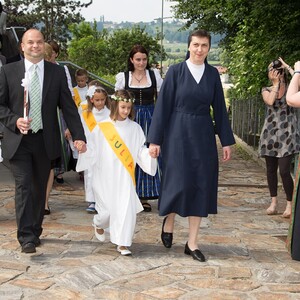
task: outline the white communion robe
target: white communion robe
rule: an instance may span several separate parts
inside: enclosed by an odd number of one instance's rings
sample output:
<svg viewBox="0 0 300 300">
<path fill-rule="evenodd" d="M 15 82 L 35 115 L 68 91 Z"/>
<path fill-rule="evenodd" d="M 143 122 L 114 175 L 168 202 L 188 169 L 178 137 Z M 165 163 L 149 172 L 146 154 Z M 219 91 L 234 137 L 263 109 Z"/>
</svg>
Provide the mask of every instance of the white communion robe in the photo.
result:
<svg viewBox="0 0 300 300">
<path fill-rule="evenodd" d="M 95 202 L 95 198 L 93 189 L 92 188 L 92 171 L 91 169 L 89 170 L 85 170 L 84 173 L 84 179 L 85 197 L 85 201 L 88 202 Z M 87 141 L 87 145 L 89 142 L 91 133 L 94 131 L 98 131 L 100 130 L 99 126 L 97 126 L 90 131 L 90 130 L 87 125 L 85 120 L 82 115 L 83 110 L 85 110 L 81 108 L 85 105 L 87 105 L 87 101 L 83 101 L 80 105 L 78 110 L 80 115 L 84 130 Z M 97 123 L 109 118 L 110 113 L 110 110 L 105 106 L 102 110 L 99 110 L 94 107 L 93 106 L 92 112 Z"/>
<path fill-rule="evenodd" d="M 93 176 L 92 181 L 98 214 L 94 216 L 94 224 L 98 227 L 105 229 L 109 229 L 111 242 L 117 245 L 126 246 L 131 246 L 135 228 L 136 220 L 136 214 L 142 211 L 143 208 L 138 197 L 132 177 L 114 152 L 104 136 L 101 130 L 91 132 L 91 137 L 87 145 L 87 151 L 79 156 L 76 169 L 80 171 L 92 168 Z M 124 121 L 113 121 L 109 118 L 105 121 L 113 123 L 117 131 L 131 153 L 134 163 L 139 165 L 144 172 L 154 176 L 157 170 L 157 159 L 151 158 L 149 150 L 145 145 L 145 137 L 142 129 L 139 124 L 126 118 Z"/>
</svg>

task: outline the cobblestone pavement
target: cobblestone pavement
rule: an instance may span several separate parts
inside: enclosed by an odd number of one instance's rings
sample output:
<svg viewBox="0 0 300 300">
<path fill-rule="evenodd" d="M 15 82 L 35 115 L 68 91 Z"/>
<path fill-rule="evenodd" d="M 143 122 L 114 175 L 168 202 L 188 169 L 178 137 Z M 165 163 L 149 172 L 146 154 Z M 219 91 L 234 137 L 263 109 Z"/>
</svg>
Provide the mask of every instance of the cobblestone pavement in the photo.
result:
<svg viewBox="0 0 300 300">
<path fill-rule="evenodd" d="M 280 215 L 266 216 L 265 210 L 270 200 L 267 189 L 264 169 L 235 147 L 232 161 L 226 164 L 220 163 L 219 214 L 203 219 L 200 232 L 200 248 L 207 258 L 207 262 L 200 263 L 183 254 L 184 246 L 187 240 L 188 232 L 188 219 L 177 217 L 174 234 L 174 246 L 170 249 L 165 249 L 160 240 L 162 218 L 157 215 L 157 201 L 151 201 L 153 209 L 151 213 L 140 213 L 138 217 L 134 242 L 131 248 L 133 257 L 122 257 L 118 254 L 114 245 L 108 242 L 102 244 L 94 238 L 92 225 L 92 216 L 85 212 L 84 192 L 82 183 L 76 173 L 72 172 L 65 174 L 65 184 L 54 186 L 50 200 L 51 214 L 45 218 L 42 244 L 35 254 L 22 254 L 16 238 L 16 228 L 14 212 L 14 184 L 9 170 L 1 163 L 0 170 L 0 299 L 130 299 L 134 300 L 159 299 L 280 299 L 300 299 L 300 263 L 292 261 L 286 249 L 285 243 L 289 222 Z M 284 196 L 281 189 L 278 196 L 281 201 L 280 213 L 284 211 Z"/>
</svg>

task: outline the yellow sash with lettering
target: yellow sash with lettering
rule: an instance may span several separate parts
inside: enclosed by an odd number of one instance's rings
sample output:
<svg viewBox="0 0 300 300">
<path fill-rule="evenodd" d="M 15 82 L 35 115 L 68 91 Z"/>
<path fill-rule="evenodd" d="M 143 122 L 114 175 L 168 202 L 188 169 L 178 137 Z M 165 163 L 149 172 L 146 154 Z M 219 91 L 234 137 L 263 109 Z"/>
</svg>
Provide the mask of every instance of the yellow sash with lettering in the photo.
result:
<svg viewBox="0 0 300 300">
<path fill-rule="evenodd" d="M 74 94 L 74 101 L 77 107 L 79 107 L 79 106 L 81 102 L 81 98 L 79 94 L 79 92 L 77 88 L 73 88 Z"/>
<path fill-rule="evenodd" d="M 110 122 L 102 122 L 98 124 L 100 125 L 99 126 L 102 131 L 104 135 L 104 136 L 111 147 L 113 151 L 122 163 L 129 173 L 132 179 L 134 186 L 136 185 L 135 178 L 135 166 L 133 158 L 129 150 L 112 123 Z"/>
<path fill-rule="evenodd" d="M 85 122 L 90 132 L 94 129 L 97 124 L 97 123 L 94 116 L 92 112 L 89 111 L 86 109 L 82 111 L 82 115 Z M 82 107 L 83 108 L 84 108 L 83 104 Z"/>
</svg>

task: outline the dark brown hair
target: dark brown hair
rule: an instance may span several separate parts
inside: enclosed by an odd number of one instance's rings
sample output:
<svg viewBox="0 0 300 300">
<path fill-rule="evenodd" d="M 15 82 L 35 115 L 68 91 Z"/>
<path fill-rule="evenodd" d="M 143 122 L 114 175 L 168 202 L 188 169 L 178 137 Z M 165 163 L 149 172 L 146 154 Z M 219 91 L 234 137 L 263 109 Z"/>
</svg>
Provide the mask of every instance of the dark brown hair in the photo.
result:
<svg viewBox="0 0 300 300">
<path fill-rule="evenodd" d="M 199 29 L 194 31 L 189 35 L 188 40 L 188 46 L 189 48 L 192 38 L 193 37 L 204 37 L 208 38 L 209 42 L 209 49 L 211 46 L 211 36 L 209 32 L 203 29 Z"/>
<path fill-rule="evenodd" d="M 134 45 L 129 54 L 127 65 L 128 69 L 128 71 L 134 71 L 134 66 L 131 60 L 135 54 L 139 52 L 140 53 L 146 54 L 147 58 L 149 59 L 149 55 L 148 51 L 141 45 Z M 147 64 L 146 69 L 150 69 L 149 61 L 150 60 L 148 60 Z"/>
<path fill-rule="evenodd" d="M 53 49 L 57 54 L 57 56 L 59 56 L 60 50 L 60 48 L 57 42 L 53 40 L 49 41 L 48 40 L 48 44 L 50 44 Z"/>
</svg>

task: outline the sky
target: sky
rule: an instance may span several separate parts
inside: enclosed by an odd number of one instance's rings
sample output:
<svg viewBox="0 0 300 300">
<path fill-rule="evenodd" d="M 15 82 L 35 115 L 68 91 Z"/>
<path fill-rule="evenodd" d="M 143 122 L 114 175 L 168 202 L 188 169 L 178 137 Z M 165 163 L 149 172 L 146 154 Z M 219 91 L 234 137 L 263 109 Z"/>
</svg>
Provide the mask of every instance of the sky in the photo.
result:
<svg viewBox="0 0 300 300">
<path fill-rule="evenodd" d="M 100 16 L 104 15 L 104 20 L 107 21 L 120 22 L 124 21 L 135 22 L 150 22 L 157 18 L 161 18 L 162 14 L 162 2 L 163 4 L 163 17 L 167 19 L 167 18 L 172 17 L 171 6 L 177 3 L 175 1 L 153 0 L 93 0 L 93 3 L 87 8 L 82 8 L 81 14 L 85 19 L 87 21 L 100 20 Z M 90 2 L 87 0 L 80 1 L 84 3 Z"/>
</svg>

